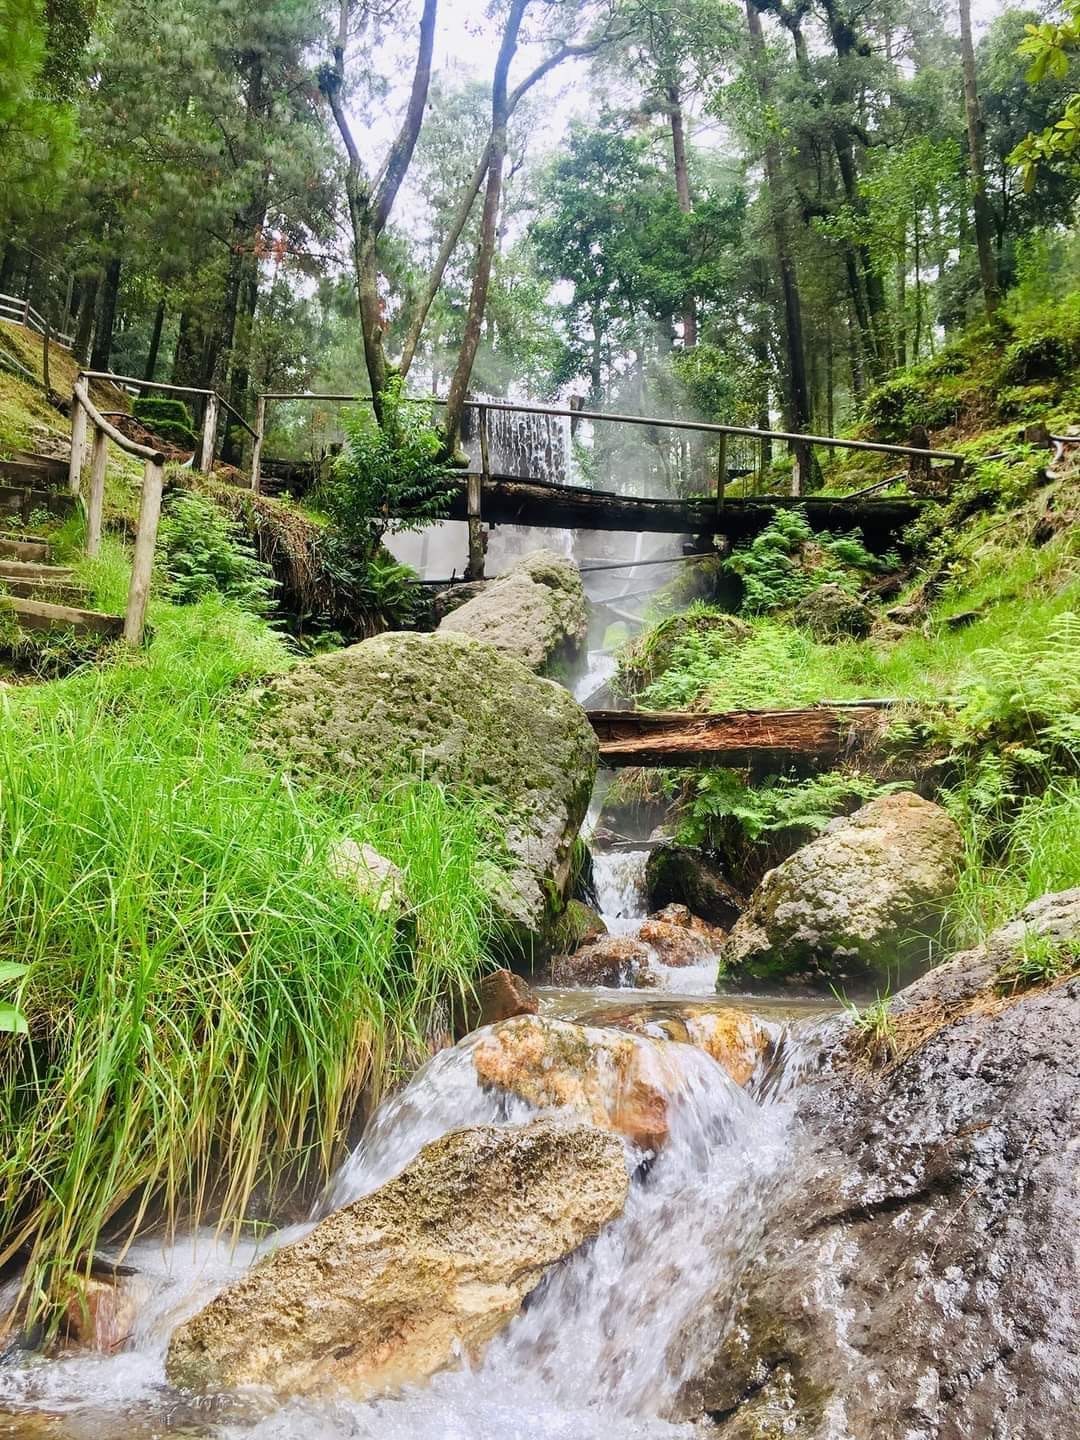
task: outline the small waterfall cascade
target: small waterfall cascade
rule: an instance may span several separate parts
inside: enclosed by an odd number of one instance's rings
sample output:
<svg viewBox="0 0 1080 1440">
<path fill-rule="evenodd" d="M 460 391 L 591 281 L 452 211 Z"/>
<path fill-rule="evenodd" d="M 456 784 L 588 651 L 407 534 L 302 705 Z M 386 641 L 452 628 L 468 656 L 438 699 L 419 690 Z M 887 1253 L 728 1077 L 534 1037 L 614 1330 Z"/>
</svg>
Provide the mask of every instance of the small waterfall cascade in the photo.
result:
<svg viewBox="0 0 1080 1440">
<path fill-rule="evenodd" d="M 259 1252 L 249 1243 L 232 1248 L 209 1233 L 165 1247 L 143 1240 L 126 1257 L 140 1274 L 128 1283 L 139 1308 L 132 1342 L 117 1355 L 78 1353 L 52 1362 L 32 1358 L 0 1367 L 0 1407 L 20 1440 L 47 1433 L 65 1440 L 116 1440 L 179 1434 L 223 1440 L 415 1440 L 501 1440 L 508 1433 L 535 1440 L 691 1440 L 698 1430 L 668 1420 L 682 1385 L 705 1364 L 717 1336 L 706 1316 L 721 1315 L 766 1227 L 770 1198 L 791 1169 L 790 1089 L 774 1065 L 742 1091 L 702 1049 L 669 1044 L 655 1070 L 668 1078 L 669 1140 L 645 1171 L 638 1152 L 626 1146 L 632 1181 L 625 1212 L 593 1241 L 552 1270 L 521 1312 L 489 1345 L 477 1366 L 443 1372 L 424 1387 L 366 1403 L 341 1397 L 280 1403 L 265 1395 L 226 1396 L 193 1402 L 171 1390 L 164 1379 L 164 1356 L 172 1329 L 253 1262 Z M 470 1058 L 478 1036 L 440 1053 L 373 1116 L 362 1142 L 341 1167 L 312 1220 L 373 1190 L 401 1171 L 425 1144 L 454 1129 L 481 1124 L 518 1126 L 538 1114 L 528 1105 L 482 1089 Z M 817 1047 L 812 1028 L 773 1029 L 776 1052 L 794 1083 Z M 278 1233 L 269 1244 L 289 1243 L 309 1228 L 304 1226 Z M 634 1042 L 648 1048 L 657 1043 L 642 1035 Z"/>
<path fill-rule="evenodd" d="M 526 410 L 489 409 L 487 413 L 488 449 L 490 469 L 493 474 L 533 479 L 555 484 L 572 484 L 572 456 L 570 423 L 567 417 L 550 416 Z M 497 397 L 473 396 L 466 410 L 462 426 L 462 443 L 475 467 L 481 462 L 478 413 L 474 405 Z"/>
</svg>

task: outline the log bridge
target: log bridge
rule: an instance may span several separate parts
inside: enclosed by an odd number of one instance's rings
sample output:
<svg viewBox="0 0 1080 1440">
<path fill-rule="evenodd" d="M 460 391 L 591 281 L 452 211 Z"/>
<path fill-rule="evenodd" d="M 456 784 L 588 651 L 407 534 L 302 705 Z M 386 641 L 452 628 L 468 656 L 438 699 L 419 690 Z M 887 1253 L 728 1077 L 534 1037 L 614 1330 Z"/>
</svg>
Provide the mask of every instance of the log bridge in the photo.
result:
<svg viewBox="0 0 1080 1440">
<path fill-rule="evenodd" d="M 599 742 L 602 767 L 687 768 L 714 765 L 744 768 L 763 763 L 771 767 L 791 761 L 829 762 L 874 747 L 888 724 L 887 713 L 897 702 L 890 699 L 849 702 L 824 703 L 801 709 L 761 709 L 712 714 L 688 712 L 589 711 L 589 719 Z"/>
</svg>

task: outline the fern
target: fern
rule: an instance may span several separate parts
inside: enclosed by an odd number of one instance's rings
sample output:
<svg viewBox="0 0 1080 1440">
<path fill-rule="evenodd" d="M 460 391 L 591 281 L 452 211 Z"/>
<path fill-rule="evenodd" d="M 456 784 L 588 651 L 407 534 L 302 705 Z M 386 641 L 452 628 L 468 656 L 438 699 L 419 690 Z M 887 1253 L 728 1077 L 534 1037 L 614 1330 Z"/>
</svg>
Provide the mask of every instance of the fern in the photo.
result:
<svg viewBox="0 0 1080 1440">
<path fill-rule="evenodd" d="M 846 534 L 825 531 L 815 535 L 803 509 L 777 510 L 768 526 L 749 543 L 734 550 L 724 567 L 741 580 L 743 587 L 742 611 L 751 615 L 788 608 L 824 583 L 837 584 L 853 593 L 860 589 L 865 576 L 895 565 L 894 553 L 880 560 L 866 549 L 858 529 Z"/>
</svg>

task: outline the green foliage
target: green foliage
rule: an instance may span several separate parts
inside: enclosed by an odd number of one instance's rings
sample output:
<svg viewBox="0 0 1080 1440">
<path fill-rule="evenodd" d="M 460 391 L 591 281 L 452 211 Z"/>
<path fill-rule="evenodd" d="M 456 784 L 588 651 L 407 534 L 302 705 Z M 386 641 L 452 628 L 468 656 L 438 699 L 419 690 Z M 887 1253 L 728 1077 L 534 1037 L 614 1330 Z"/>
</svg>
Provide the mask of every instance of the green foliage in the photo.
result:
<svg viewBox="0 0 1080 1440">
<path fill-rule="evenodd" d="M 358 1095 L 374 1096 L 423 1050 L 444 1009 L 466 995 L 483 959 L 489 905 L 476 877 L 486 857 L 480 806 L 452 801 L 438 786 L 409 779 L 376 796 L 340 784 L 297 790 L 253 756 L 239 687 L 289 663 L 282 643 L 256 618 L 213 595 L 188 608 L 161 607 L 149 649 L 53 685 L 6 692 L 0 710 L 0 823 L 5 861 L 0 877 L 0 965 L 25 964 L 19 999 L 29 1032 L 0 1044 L 0 1207 L 5 1217 L 4 1256 L 20 1253 L 29 1261 L 24 1286 L 30 1320 L 61 1311 L 110 1219 L 138 1225 L 146 1207 L 184 1223 L 214 1213 L 239 1222 L 253 1192 L 270 1208 L 321 1185 L 339 1158 Z M 402 870 L 408 906 L 401 916 L 384 911 L 331 872 L 327 848 L 342 835 L 371 844 Z"/>
<path fill-rule="evenodd" d="M 890 442 L 907 443 L 916 424 L 929 430 L 939 428 L 953 421 L 955 409 L 945 396 L 935 396 L 927 380 L 909 369 L 902 372 L 871 390 L 863 401 L 862 418 L 877 438 Z M 950 366 L 944 373 L 952 374 L 959 373 Z"/>
<path fill-rule="evenodd" d="M 247 536 L 206 496 L 180 489 L 170 496 L 159 528 L 157 562 L 168 598 L 179 604 L 191 604 L 213 591 L 254 613 L 265 614 L 272 608 L 276 585 L 269 568 L 258 559 Z"/>
<path fill-rule="evenodd" d="M 1025 936 L 1020 948 L 999 970 L 996 979 L 997 988 L 1006 993 L 1038 986 L 1050 985 L 1072 973 L 1080 966 L 1080 940 L 1058 940 L 1051 936 L 1030 934 Z"/>
<path fill-rule="evenodd" d="M 1069 92 L 1059 117 L 1039 133 L 1029 133 L 1013 151 L 1010 160 L 1022 170 L 1025 191 L 1034 187 L 1041 165 L 1075 170 L 1077 149 L 1080 144 L 1080 95 L 1076 94 L 1073 67 L 1080 48 L 1080 0 L 1063 0 L 1061 21 L 1025 25 L 1025 37 L 1017 49 L 1031 61 L 1026 77 L 1029 84 L 1036 86 L 1048 79 L 1061 83 L 1069 80 Z"/>
<path fill-rule="evenodd" d="M 695 777 L 686 800 L 679 838 L 684 844 L 711 845 L 720 826 L 729 831 L 733 821 L 745 842 L 752 843 L 767 835 L 785 831 L 820 832 L 834 818 L 879 795 L 889 793 L 904 786 L 882 784 L 865 775 L 828 772 L 805 779 L 776 775 L 752 787 L 741 773 L 717 767 Z"/>
<path fill-rule="evenodd" d="M 726 562 L 725 570 L 739 577 L 743 586 L 742 610 L 748 614 L 758 614 L 791 606 L 823 583 L 835 583 L 855 593 L 865 575 L 882 571 L 893 561 L 891 556 L 882 562 L 865 549 L 858 531 L 843 535 L 827 531 L 814 534 L 804 511 L 797 509 L 776 511 L 768 526 L 747 544 L 736 548 Z"/>
<path fill-rule="evenodd" d="M 166 397 L 147 396 L 136 398 L 132 407 L 134 416 L 150 430 L 161 439 L 187 449 L 195 450 L 198 445 L 198 438 L 194 432 L 192 415 L 187 405 L 178 399 Z"/>
<path fill-rule="evenodd" d="M 28 1026 L 24 1014 L 11 1002 L 0 1002 L 0 1033 L 15 1034 L 28 1034 Z M 6 962 L 0 964 L 0 986 L 22 978 L 29 968 L 21 963 Z"/>
<path fill-rule="evenodd" d="M 975 656 L 976 677 L 965 686 L 966 704 L 959 718 L 969 744 L 981 746 L 991 739 L 998 745 L 1013 744 L 1066 754 L 1080 762 L 1080 615 L 1067 611 L 1052 618 L 1042 644 L 1034 651 L 1002 646 L 980 650 Z"/>
<path fill-rule="evenodd" d="M 316 497 L 350 540 L 375 548 L 385 534 L 422 529 L 446 516 L 454 489 L 453 475 L 442 459 L 442 443 L 436 430 L 426 421 L 424 406 L 407 402 L 401 377 L 392 377 L 384 394 L 381 426 L 365 408 L 347 412 L 343 422 L 348 436 L 345 448 Z"/>
<path fill-rule="evenodd" d="M 346 608 L 351 621 L 368 634 L 387 629 L 412 628 L 423 611 L 425 600 L 416 573 L 409 567 L 399 563 L 381 546 L 370 553 L 331 529 L 325 535 L 318 545 L 318 554 L 326 579 L 335 589 L 339 609 Z"/>
</svg>

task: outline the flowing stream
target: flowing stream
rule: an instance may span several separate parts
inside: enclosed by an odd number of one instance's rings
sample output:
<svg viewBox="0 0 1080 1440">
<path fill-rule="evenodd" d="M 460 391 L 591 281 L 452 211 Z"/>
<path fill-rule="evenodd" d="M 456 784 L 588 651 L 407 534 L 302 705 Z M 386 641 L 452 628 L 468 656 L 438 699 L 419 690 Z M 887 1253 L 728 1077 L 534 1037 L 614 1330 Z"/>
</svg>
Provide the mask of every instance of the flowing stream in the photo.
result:
<svg viewBox="0 0 1080 1440">
<path fill-rule="evenodd" d="M 164 1379 L 163 1360 L 171 1330 L 257 1257 L 252 1243 L 231 1247 L 206 1233 L 168 1247 L 144 1239 L 126 1257 L 139 1273 L 127 1282 L 139 1304 L 132 1340 L 115 1356 L 81 1352 L 50 1360 L 17 1355 L 0 1367 L 0 1434 L 106 1440 L 182 1434 L 219 1440 L 370 1437 L 374 1440 L 503 1440 L 508 1434 L 538 1440 L 633 1440 L 700 1433 L 666 1420 L 684 1381 L 703 1363 L 716 1339 L 715 1324 L 699 1324 L 707 1297 L 730 1295 L 766 1224 L 769 1196 L 790 1172 L 789 1090 L 816 1055 L 815 1026 L 805 1024 L 775 1029 L 782 1058 L 742 1091 L 711 1058 L 691 1045 L 676 1046 L 669 1142 L 645 1174 L 628 1149 L 633 1182 L 625 1212 L 594 1241 L 552 1271 L 518 1316 L 489 1346 L 478 1367 L 445 1372 L 425 1387 L 376 1401 L 310 1400 L 278 1404 L 263 1394 L 218 1397 L 196 1403 L 170 1389 Z M 480 1124 L 518 1125 L 538 1112 L 483 1090 L 476 1081 L 469 1038 L 432 1059 L 401 1093 L 377 1110 L 360 1145 L 341 1167 L 313 1219 L 384 1184 L 413 1159 L 423 1145 L 455 1128 Z M 275 1236 L 275 1244 L 300 1237 L 305 1226 Z"/>
</svg>

